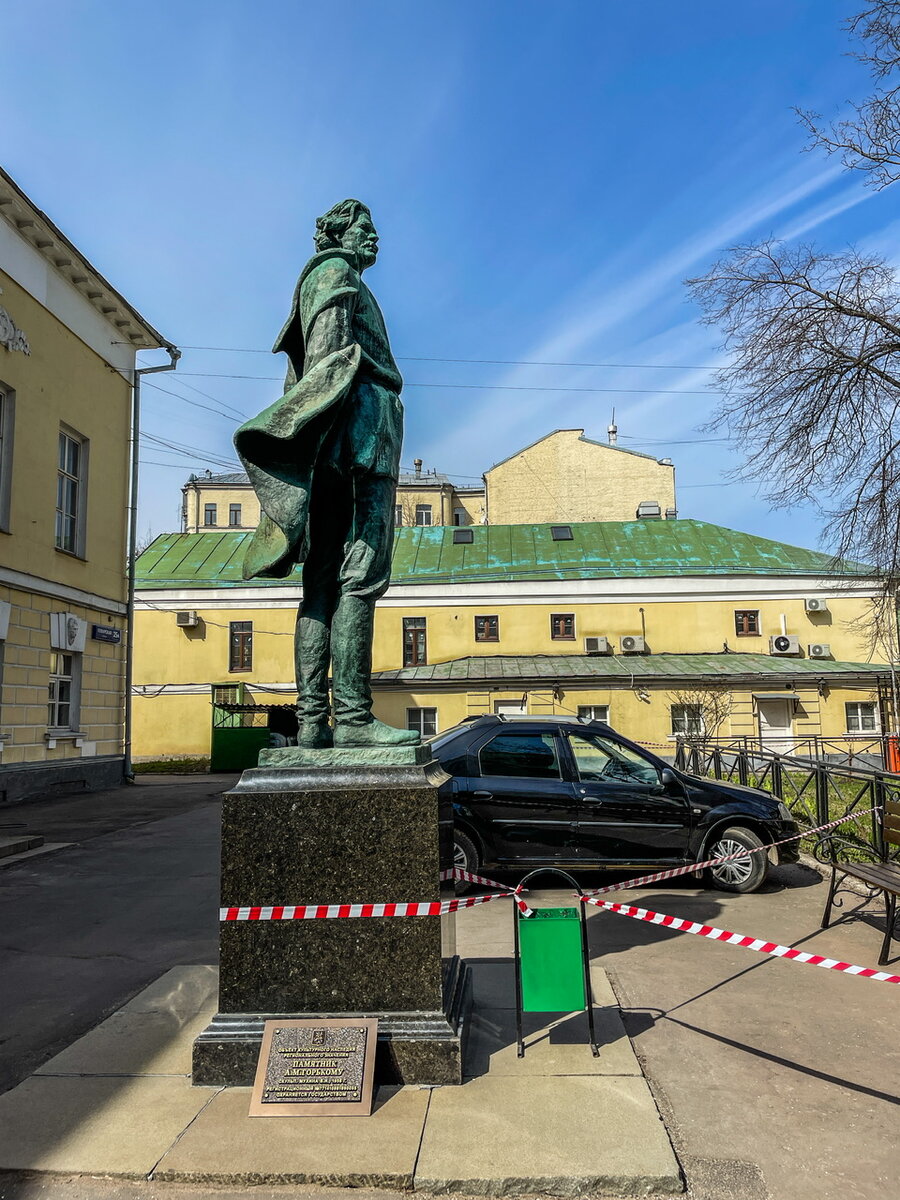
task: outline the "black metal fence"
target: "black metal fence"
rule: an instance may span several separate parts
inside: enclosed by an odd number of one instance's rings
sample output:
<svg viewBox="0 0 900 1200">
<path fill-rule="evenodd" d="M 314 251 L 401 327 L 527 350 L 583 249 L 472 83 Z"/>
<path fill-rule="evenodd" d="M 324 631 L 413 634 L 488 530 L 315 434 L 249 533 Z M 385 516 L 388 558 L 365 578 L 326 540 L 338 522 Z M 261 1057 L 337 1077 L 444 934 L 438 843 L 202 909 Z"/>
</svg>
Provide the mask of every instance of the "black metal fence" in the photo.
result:
<svg viewBox="0 0 900 1200">
<path fill-rule="evenodd" d="M 872 733 L 826 737 L 819 735 L 800 736 L 792 734 L 779 737 L 767 734 L 764 739 L 760 734 L 731 737 L 686 737 L 687 742 L 698 741 L 703 744 L 729 750 L 734 749 L 745 752 L 768 753 L 851 767 L 855 765 L 889 769 L 893 766 L 892 747 L 898 743 L 897 735 Z"/>
<path fill-rule="evenodd" d="M 784 803 L 801 826 L 811 829 L 842 817 L 853 817 L 833 831 L 810 836 L 808 847 L 820 862 L 829 862 L 836 858 L 857 861 L 885 859 L 886 849 L 882 836 L 882 813 L 887 799 L 900 801 L 900 775 L 867 765 L 857 759 L 856 763 L 839 763 L 827 759 L 784 754 L 762 747 L 752 739 L 732 739 L 725 743 L 711 739 L 679 738 L 675 766 L 689 773 L 762 789 L 769 792 Z M 900 856 L 896 848 L 892 848 L 895 857 Z"/>
</svg>

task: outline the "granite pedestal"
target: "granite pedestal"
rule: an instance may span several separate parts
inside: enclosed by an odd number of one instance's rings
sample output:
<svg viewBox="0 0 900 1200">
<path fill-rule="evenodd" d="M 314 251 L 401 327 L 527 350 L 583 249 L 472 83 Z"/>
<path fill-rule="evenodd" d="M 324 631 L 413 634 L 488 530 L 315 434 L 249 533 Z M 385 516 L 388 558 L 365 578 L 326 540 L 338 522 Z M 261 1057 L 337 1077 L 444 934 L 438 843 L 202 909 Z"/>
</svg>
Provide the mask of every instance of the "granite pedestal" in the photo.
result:
<svg viewBox="0 0 900 1200">
<path fill-rule="evenodd" d="M 252 1084 L 266 1018 L 358 1015 L 379 1017 L 377 1083 L 460 1083 L 468 1001 L 467 970 L 442 947 L 442 924 L 447 918 L 430 917 L 223 922 L 220 928 L 220 1011 L 193 1044 L 193 1083 L 244 1086 Z M 447 777 L 422 746 L 390 751 L 263 751 L 259 768 L 245 771 L 236 787 L 223 798 L 221 905 L 281 905 L 440 900 L 440 869 L 450 863 L 452 815 L 437 788 Z"/>
</svg>

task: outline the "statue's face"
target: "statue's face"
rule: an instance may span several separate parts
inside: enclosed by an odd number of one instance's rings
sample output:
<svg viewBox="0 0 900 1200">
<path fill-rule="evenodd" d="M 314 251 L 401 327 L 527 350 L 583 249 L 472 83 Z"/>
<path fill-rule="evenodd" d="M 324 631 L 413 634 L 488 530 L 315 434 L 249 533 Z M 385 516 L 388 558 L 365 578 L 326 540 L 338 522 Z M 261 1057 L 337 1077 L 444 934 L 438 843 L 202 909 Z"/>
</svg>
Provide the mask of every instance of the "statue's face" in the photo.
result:
<svg viewBox="0 0 900 1200">
<path fill-rule="evenodd" d="M 362 268 L 370 267 L 376 260 L 378 248 L 378 236 L 370 216 L 366 213 L 360 213 L 341 239 L 341 243 L 344 248 L 356 254 Z"/>
</svg>

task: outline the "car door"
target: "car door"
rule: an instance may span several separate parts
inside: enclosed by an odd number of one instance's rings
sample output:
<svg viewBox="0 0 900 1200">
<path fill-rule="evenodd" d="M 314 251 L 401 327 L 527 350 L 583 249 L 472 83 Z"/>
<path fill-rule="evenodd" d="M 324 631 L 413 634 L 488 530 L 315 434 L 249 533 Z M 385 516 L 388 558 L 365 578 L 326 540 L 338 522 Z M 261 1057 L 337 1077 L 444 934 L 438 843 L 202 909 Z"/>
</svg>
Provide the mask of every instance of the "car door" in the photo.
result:
<svg viewBox="0 0 900 1200">
<path fill-rule="evenodd" d="M 687 856 L 691 816 L 687 797 L 680 784 L 663 785 L 657 766 L 633 749 L 601 734 L 571 731 L 566 737 L 577 776 L 575 791 L 579 804 L 576 831 L 579 861 L 638 863 L 645 862 L 683 862 Z"/>
<path fill-rule="evenodd" d="M 491 736 L 473 752 L 463 798 L 488 834 L 498 862 L 576 862 L 575 838 L 576 803 L 571 780 L 564 778 L 559 736 L 553 731 L 511 730 L 507 728 Z"/>
</svg>

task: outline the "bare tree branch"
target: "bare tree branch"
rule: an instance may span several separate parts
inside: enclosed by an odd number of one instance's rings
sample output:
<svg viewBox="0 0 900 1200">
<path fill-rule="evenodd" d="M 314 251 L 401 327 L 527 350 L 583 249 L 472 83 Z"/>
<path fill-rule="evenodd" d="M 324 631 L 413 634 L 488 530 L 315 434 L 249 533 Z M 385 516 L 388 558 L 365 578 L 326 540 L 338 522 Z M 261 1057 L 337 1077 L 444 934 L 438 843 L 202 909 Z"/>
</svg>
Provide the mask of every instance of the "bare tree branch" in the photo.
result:
<svg viewBox="0 0 900 1200">
<path fill-rule="evenodd" d="M 687 282 L 706 320 L 721 329 L 731 362 L 716 377 L 724 397 L 706 429 L 726 430 L 745 458 L 735 476 L 759 482 L 775 508 L 811 502 L 827 518 L 826 539 L 837 558 L 867 563 L 890 589 L 900 584 L 900 389 L 900 282 L 886 261 L 851 250 L 841 254 L 825 254 L 807 246 L 791 247 L 772 241 L 732 249 L 703 276 Z"/>
<path fill-rule="evenodd" d="M 892 87 L 878 87 L 872 95 L 860 103 L 852 105 L 853 117 L 833 122 L 824 122 L 821 114 L 797 110 L 799 118 L 811 136 L 810 148 L 820 148 L 831 154 L 839 154 L 845 168 L 865 173 L 867 185 L 879 190 L 900 179 L 900 84 Z M 846 22 L 850 34 L 862 40 L 863 47 L 852 55 L 868 67 L 875 82 L 885 81 L 900 68 L 900 0 L 877 0 Z"/>
</svg>

